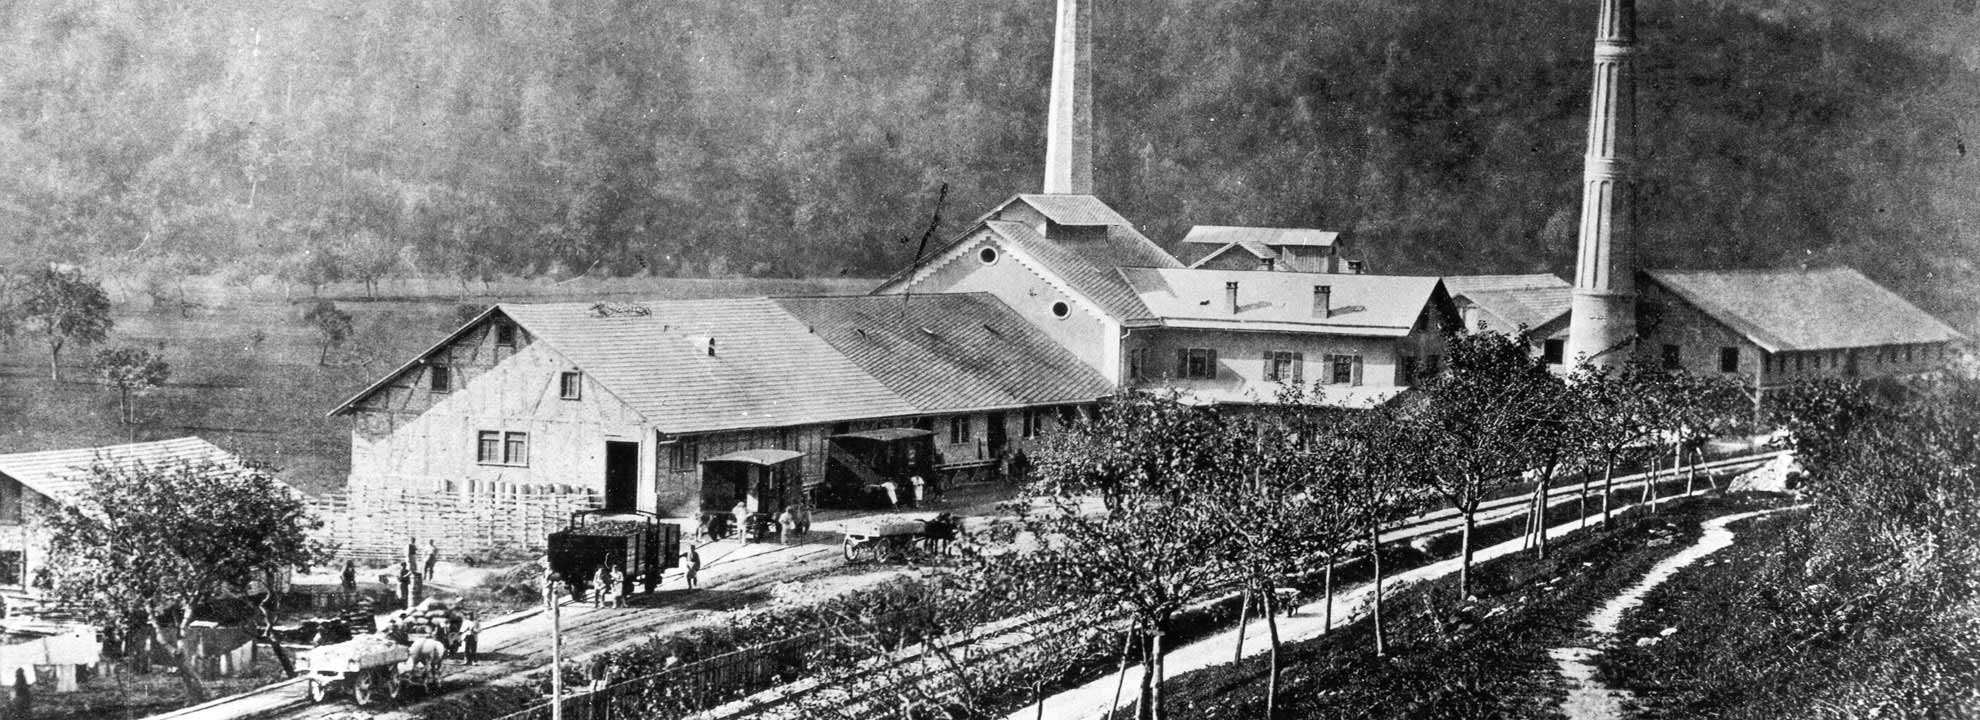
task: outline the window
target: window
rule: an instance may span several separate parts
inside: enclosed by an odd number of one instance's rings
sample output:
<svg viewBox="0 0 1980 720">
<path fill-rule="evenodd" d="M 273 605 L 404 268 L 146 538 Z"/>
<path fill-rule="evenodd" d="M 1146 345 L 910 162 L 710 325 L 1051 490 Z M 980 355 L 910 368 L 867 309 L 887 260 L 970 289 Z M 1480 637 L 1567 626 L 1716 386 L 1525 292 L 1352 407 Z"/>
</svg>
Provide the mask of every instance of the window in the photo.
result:
<svg viewBox="0 0 1980 720">
<path fill-rule="evenodd" d="M 1215 349 L 1195 348 L 1178 349 L 1175 376 L 1180 378 L 1199 379 L 1216 379 L 1217 355 Z"/>
<path fill-rule="evenodd" d="M 0 585 L 24 585 L 23 551 L 0 551 Z"/>
<path fill-rule="evenodd" d="M 1059 407 L 1057 412 L 1059 425 L 1063 428 L 1074 426 L 1078 419 L 1078 412 L 1076 406 L 1067 405 Z"/>
<path fill-rule="evenodd" d="M 1558 339 L 1548 339 L 1543 342 L 1542 361 L 1546 364 L 1562 364 L 1564 360 L 1564 340 Z"/>
<path fill-rule="evenodd" d="M 1146 370 L 1145 365 L 1147 353 L 1146 348 L 1134 348 L 1129 351 L 1128 360 L 1128 375 L 1131 380 L 1144 380 Z"/>
<path fill-rule="evenodd" d="M 504 464 L 518 466 L 528 466 L 528 437 L 526 433 L 518 432 L 506 432 L 504 436 Z"/>
<path fill-rule="evenodd" d="M 501 464 L 501 448 L 500 433 L 493 431 L 480 431 L 478 435 L 477 448 L 477 462 L 481 464 Z"/>
<path fill-rule="evenodd" d="M 1069 305 L 1062 301 L 1055 301 L 1051 306 L 1051 313 L 1058 318 L 1064 318 L 1068 316 L 1070 311 Z"/>
<path fill-rule="evenodd" d="M 960 416 L 950 419 L 950 444 L 962 444 L 970 441 L 971 431 L 971 418 L 967 416 Z"/>
<path fill-rule="evenodd" d="M 1913 362 L 1914 358 L 1913 353 L 1913 346 L 1909 345 L 1905 345 L 1904 359 L 1906 363 Z"/>
<path fill-rule="evenodd" d="M 1662 363 L 1664 368 L 1668 370 L 1675 370 L 1682 369 L 1681 354 L 1680 346 L 1673 344 L 1666 344 L 1662 346 Z"/>
<path fill-rule="evenodd" d="M 1326 380 L 1329 384 L 1348 385 L 1361 385 L 1361 378 L 1362 358 L 1357 355 L 1329 355 L 1324 358 Z"/>
<path fill-rule="evenodd" d="M 453 382 L 451 367 L 445 364 L 434 364 L 429 367 L 430 390 L 434 392 L 443 393 L 451 391 Z"/>
<path fill-rule="evenodd" d="M 0 479 L 0 525 L 19 525 L 23 522 L 22 493 L 22 486 L 15 481 Z"/>
<path fill-rule="evenodd" d="M 1434 377 L 1440 374 L 1442 370 L 1442 356 L 1438 354 L 1431 354 L 1426 356 L 1421 369 L 1424 377 Z"/>
<path fill-rule="evenodd" d="M 528 466 L 528 434 L 524 432 L 479 431 L 477 435 L 476 454 L 478 463 L 489 465 Z"/>
<path fill-rule="evenodd" d="M 1417 370 L 1417 358 L 1412 355 L 1400 355 L 1397 359 L 1396 384 L 1400 386 L 1409 386 L 1414 383 Z"/>
<path fill-rule="evenodd" d="M 514 325 L 507 323 L 498 323 L 494 325 L 495 331 L 495 345 L 502 347 L 514 347 L 516 344 L 516 329 Z"/>
<path fill-rule="evenodd" d="M 673 445 L 670 471 L 675 472 L 686 472 L 694 470 L 699 462 L 699 445 L 698 438 L 679 438 Z M 841 430 L 837 434 L 845 432 Z"/>
<path fill-rule="evenodd" d="M 1269 258 L 1262 259 L 1262 265 L 1261 269 L 1265 271 L 1271 271 L 1275 269 L 1275 259 Z"/>
<path fill-rule="evenodd" d="M 1288 351 L 1269 351 L 1264 354 L 1265 372 L 1265 380 L 1271 382 L 1288 381 L 1295 384 L 1303 383 L 1303 353 Z"/>
<path fill-rule="evenodd" d="M 1734 347 L 1722 347 L 1720 355 L 1720 372 L 1740 372 L 1740 353 L 1738 348 Z"/>
<path fill-rule="evenodd" d="M 989 247 L 984 247 L 979 252 L 979 261 L 985 265 L 990 265 L 996 263 L 999 257 L 998 252 L 995 248 Z"/>
<path fill-rule="evenodd" d="M 1800 372 L 1804 370 L 1804 355 L 1796 354 L 1794 357 L 1795 372 Z"/>
<path fill-rule="evenodd" d="M 568 400 L 581 400 L 582 377 L 580 372 L 569 371 L 560 373 L 559 380 L 559 388 L 560 398 Z"/>
</svg>

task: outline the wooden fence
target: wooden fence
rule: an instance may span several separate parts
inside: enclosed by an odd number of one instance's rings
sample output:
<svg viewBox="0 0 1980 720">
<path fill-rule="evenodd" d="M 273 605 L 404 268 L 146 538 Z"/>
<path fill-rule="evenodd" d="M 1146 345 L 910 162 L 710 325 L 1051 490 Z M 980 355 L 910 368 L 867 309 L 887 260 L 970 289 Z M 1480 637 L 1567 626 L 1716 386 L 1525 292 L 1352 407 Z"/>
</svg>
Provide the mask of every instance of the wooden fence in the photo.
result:
<svg viewBox="0 0 1980 720">
<path fill-rule="evenodd" d="M 565 527 L 573 511 L 598 507 L 603 503 L 598 493 L 583 489 L 530 492 L 469 493 L 450 491 L 431 491 L 354 485 L 345 491 L 317 498 L 313 505 L 325 524 L 321 536 L 340 545 L 340 555 L 367 561 L 393 561 L 403 557 L 408 539 L 416 539 L 424 553 L 428 540 L 436 541 L 444 557 L 457 561 L 469 554 L 494 554 L 508 556 L 542 553 L 549 534 Z"/>
</svg>

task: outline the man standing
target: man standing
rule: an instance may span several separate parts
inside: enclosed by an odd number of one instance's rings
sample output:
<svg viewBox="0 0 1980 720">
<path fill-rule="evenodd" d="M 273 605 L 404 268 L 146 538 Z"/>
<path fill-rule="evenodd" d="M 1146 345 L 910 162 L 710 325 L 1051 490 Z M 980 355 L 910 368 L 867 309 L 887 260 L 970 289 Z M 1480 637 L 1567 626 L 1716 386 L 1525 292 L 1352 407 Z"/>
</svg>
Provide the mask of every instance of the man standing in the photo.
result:
<svg viewBox="0 0 1980 720">
<path fill-rule="evenodd" d="M 746 501 L 739 501 L 732 509 L 735 525 L 735 531 L 737 539 L 742 542 L 748 542 L 750 538 L 748 523 L 750 513 Z"/>
<path fill-rule="evenodd" d="M 911 475 L 910 480 L 913 493 L 912 498 L 913 506 L 919 508 L 924 501 L 924 492 L 925 480 L 919 473 Z"/>
<path fill-rule="evenodd" d="M 413 606 L 412 591 L 412 572 L 408 561 L 399 561 L 396 566 L 398 583 L 398 590 L 402 606 L 409 609 Z"/>
<path fill-rule="evenodd" d="M 348 558 L 341 572 L 340 583 L 346 605 L 354 602 L 357 590 L 356 569 L 353 561 Z"/>
<path fill-rule="evenodd" d="M 701 559 L 696 548 L 690 544 L 687 551 L 684 555 L 684 569 L 686 584 L 690 590 L 698 587 L 697 579 L 699 570 L 701 566 Z"/>
<path fill-rule="evenodd" d="M 465 665 L 471 665 L 475 663 L 478 650 L 478 637 L 481 627 L 478 617 L 478 612 L 470 612 L 461 629 L 461 636 Z"/>
<path fill-rule="evenodd" d="M 434 577 L 438 556 L 437 541 L 430 538 L 423 566 L 426 579 L 430 583 Z"/>
<path fill-rule="evenodd" d="M 780 544 L 787 544 L 787 540 L 795 530 L 796 519 L 791 509 L 787 505 L 778 516 L 778 539 Z"/>
<path fill-rule="evenodd" d="M 888 498 L 890 508 L 899 508 L 899 485 L 894 479 L 888 478 L 882 483 L 882 487 Z"/>
</svg>

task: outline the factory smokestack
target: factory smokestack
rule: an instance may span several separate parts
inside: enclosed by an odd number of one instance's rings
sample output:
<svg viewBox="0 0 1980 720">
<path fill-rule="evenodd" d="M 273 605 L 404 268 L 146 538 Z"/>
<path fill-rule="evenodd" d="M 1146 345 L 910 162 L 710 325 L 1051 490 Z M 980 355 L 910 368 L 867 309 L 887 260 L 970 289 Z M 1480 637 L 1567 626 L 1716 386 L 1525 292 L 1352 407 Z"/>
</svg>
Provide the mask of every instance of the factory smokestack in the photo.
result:
<svg viewBox="0 0 1980 720">
<path fill-rule="evenodd" d="M 1089 194 L 1093 193 L 1092 160 L 1093 123 L 1092 118 L 1091 30 L 1092 0 L 1058 0 L 1052 78 L 1048 107 L 1047 148 L 1043 192 L 1049 194 Z"/>
<path fill-rule="evenodd" d="M 1601 0 L 1593 60 L 1593 83 L 1584 167 L 1583 197 L 1575 283 L 1572 293 L 1569 336 L 1566 350 L 1569 361 L 1611 368 L 1630 360 L 1636 335 L 1634 275 L 1635 198 L 1634 193 L 1636 112 L 1634 104 L 1635 0 Z"/>
</svg>

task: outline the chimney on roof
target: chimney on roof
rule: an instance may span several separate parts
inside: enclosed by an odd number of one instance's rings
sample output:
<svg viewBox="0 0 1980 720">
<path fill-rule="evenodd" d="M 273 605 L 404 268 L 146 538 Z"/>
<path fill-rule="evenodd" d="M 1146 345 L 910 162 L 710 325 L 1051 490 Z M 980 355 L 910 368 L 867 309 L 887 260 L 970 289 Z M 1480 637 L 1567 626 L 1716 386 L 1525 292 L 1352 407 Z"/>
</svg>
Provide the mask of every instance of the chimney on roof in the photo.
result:
<svg viewBox="0 0 1980 720">
<path fill-rule="evenodd" d="M 1331 316 L 1331 285 L 1315 285 L 1313 293 L 1313 315 L 1317 318 L 1327 318 Z"/>
<path fill-rule="evenodd" d="M 1043 192 L 1049 194 L 1091 194 L 1093 190 L 1092 169 L 1092 138 L 1091 21 L 1093 0 L 1058 0 L 1057 7 L 1053 70 L 1048 106 L 1047 151 Z"/>
<path fill-rule="evenodd" d="M 696 345 L 705 352 L 708 357 L 714 357 L 717 355 L 716 350 L 716 338 L 713 336 L 694 337 Z"/>
<path fill-rule="evenodd" d="M 1229 281 L 1225 283 L 1226 297 L 1226 301 L 1227 308 L 1231 314 L 1237 314 L 1239 310 L 1239 298 L 1238 293 L 1239 283 L 1236 281 Z"/>
</svg>

